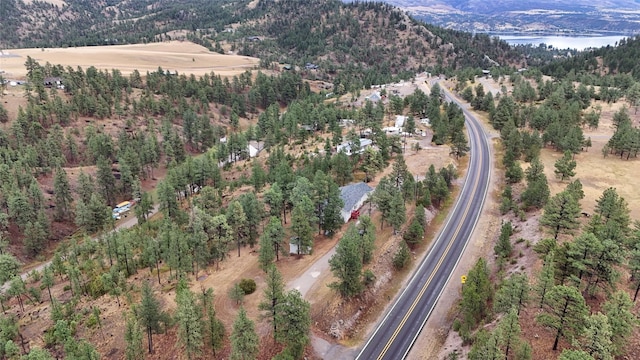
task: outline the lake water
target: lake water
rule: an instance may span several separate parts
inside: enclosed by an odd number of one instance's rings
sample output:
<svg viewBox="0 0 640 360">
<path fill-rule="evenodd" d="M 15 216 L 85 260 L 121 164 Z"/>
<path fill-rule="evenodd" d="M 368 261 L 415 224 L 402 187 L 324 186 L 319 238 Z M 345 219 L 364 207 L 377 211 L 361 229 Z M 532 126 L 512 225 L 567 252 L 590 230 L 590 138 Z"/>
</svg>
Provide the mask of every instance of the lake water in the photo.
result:
<svg viewBox="0 0 640 360">
<path fill-rule="evenodd" d="M 519 35 L 496 35 L 508 43 L 514 45 L 524 45 L 531 44 L 536 46 L 542 43 L 546 44 L 548 46 L 550 45 L 558 49 L 570 49 L 583 50 L 587 48 L 598 48 L 609 45 L 613 46 L 620 40 L 628 36 L 579 36 L 575 37 L 563 36 L 541 36 Z"/>
</svg>

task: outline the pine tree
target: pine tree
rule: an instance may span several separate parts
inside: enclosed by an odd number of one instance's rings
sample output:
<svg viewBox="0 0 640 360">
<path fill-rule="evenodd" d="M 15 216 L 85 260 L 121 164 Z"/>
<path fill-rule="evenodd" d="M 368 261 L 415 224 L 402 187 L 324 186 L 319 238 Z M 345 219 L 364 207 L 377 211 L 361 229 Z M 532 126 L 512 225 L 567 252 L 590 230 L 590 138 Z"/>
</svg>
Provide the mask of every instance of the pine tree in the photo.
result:
<svg viewBox="0 0 640 360">
<path fill-rule="evenodd" d="M 56 220 L 62 220 L 68 217 L 71 209 L 71 204 L 73 200 L 71 189 L 66 173 L 62 168 L 58 167 L 56 170 L 54 180 L 54 185 L 55 201 L 56 209 L 55 216 Z"/>
<path fill-rule="evenodd" d="M 501 231 L 499 236 L 498 241 L 494 247 L 494 253 L 499 257 L 504 258 L 508 258 L 511 254 L 512 250 L 512 246 L 510 238 L 513 233 L 513 227 L 510 221 L 503 224 L 501 228 Z"/>
<path fill-rule="evenodd" d="M 50 302 L 53 302 L 53 298 L 51 292 L 51 288 L 54 284 L 54 276 L 53 271 L 51 267 L 51 265 L 44 267 L 42 279 L 42 282 L 41 280 L 42 285 L 46 287 L 47 289 L 50 300 Z"/>
<path fill-rule="evenodd" d="M 3 253 L 5 254 L 0 254 L 0 284 L 3 284 L 17 275 L 20 269 L 21 265 L 20 261 L 12 255 L 7 253 Z"/>
<path fill-rule="evenodd" d="M 176 194 L 168 179 L 164 179 L 166 180 L 159 182 L 157 189 L 157 193 L 159 205 L 159 210 L 167 217 L 171 219 L 175 219 L 179 217 L 180 210 Z"/>
<path fill-rule="evenodd" d="M 200 355 L 202 351 L 203 339 L 203 333 L 202 314 L 201 309 L 197 306 L 194 294 L 186 287 L 178 290 L 177 289 L 176 301 L 177 305 L 176 314 L 176 318 L 179 327 L 178 336 L 179 340 L 185 348 L 188 360 Z"/>
<path fill-rule="evenodd" d="M 272 324 L 273 330 L 273 336 L 276 340 L 280 335 L 279 331 L 285 331 L 282 329 L 278 329 L 279 318 L 280 316 L 279 311 L 281 310 L 278 305 L 283 301 L 285 296 L 284 289 L 285 285 L 280 273 L 274 265 L 270 264 L 266 270 L 266 286 L 264 292 L 264 299 L 259 305 L 259 309 L 264 312 L 264 316 Z"/>
<path fill-rule="evenodd" d="M 372 197 L 372 201 L 378 209 L 382 214 L 381 219 L 381 228 L 383 227 L 384 221 L 388 219 L 391 213 L 391 203 L 395 189 L 393 186 L 389 177 L 385 176 L 380 181 L 378 185 L 373 192 Z"/>
<path fill-rule="evenodd" d="M 620 290 L 614 293 L 606 303 L 602 307 L 610 325 L 612 338 L 613 354 L 617 355 L 622 354 L 627 344 L 627 340 L 632 333 L 635 327 L 638 323 L 638 320 L 632 311 L 634 305 L 626 291 Z"/>
<path fill-rule="evenodd" d="M 111 165 L 106 158 L 101 156 L 97 162 L 97 183 L 100 193 L 109 205 L 115 205 L 115 188 L 116 190 L 115 178 L 113 174 L 111 169 Z"/>
<path fill-rule="evenodd" d="M 540 224 L 549 227 L 555 239 L 556 239 L 560 233 L 572 234 L 574 230 L 578 228 L 580 224 L 578 220 L 581 210 L 580 206 L 577 200 L 572 194 L 565 190 L 551 198 L 544 208 L 544 212 L 540 220 Z"/>
<path fill-rule="evenodd" d="M 267 176 L 261 164 L 255 159 L 252 164 L 251 182 L 256 192 L 260 192 L 264 186 L 267 180 Z"/>
<path fill-rule="evenodd" d="M 205 218 L 207 215 L 197 207 L 192 210 L 192 214 L 189 229 L 188 240 L 191 251 L 191 257 L 193 260 L 193 268 L 194 275 L 198 278 L 199 269 L 206 266 L 210 260 L 210 256 L 208 252 L 208 235 L 205 230 Z"/>
<path fill-rule="evenodd" d="M 286 293 L 281 301 L 276 305 L 276 309 L 278 326 L 277 339 L 285 344 L 288 351 L 294 359 L 299 359 L 303 357 L 305 347 L 310 343 L 310 333 L 311 321 L 310 304 L 302 298 L 301 293 L 294 289 Z"/>
<path fill-rule="evenodd" d="M 524 306 L 529 300 L 529 294 L 530 288 L 528 278 L 526 274 L 515 273 L 504 282 L 499 289 L 496 294 L 494 305 L 494 310 L 497 312 L 507 312 L 512 309 L 516 309 L 518 317 L 523 304 Z"/>
<path fill-rule="evenodd" d="M 244 296 L 246 295 L 243 289 L 240 287 L 239 283 L 235 283 L 234 286 L 229 289 L 229 298 L 234 301 L 237 305 L 242 305 L 244 300 Z"/>
<path fill-rule="evenodd" d="M 471 330 L 478 323 L 488 315 L 487 303 L 493 296 L 491 285 L 489 278 L 489 271 L 485 259 L 480 258 L 469 272 L 467 276 L 467 280 L 462 290 L 462 301 L 461 306 L 463 317 L 463 328 L 467 331 Z"/>
<path fill-rule="evenodd" d="M 505 358 L 508 358 L 510 349 L 517 347 L 521 341 L 520 337 L 521 333 L 521 328 L 519 322 L 519 316 L 516 309 L 512 308 L 501 320 L 496 331 L 501 334 L 501 344 L 504 349 L 505 353 Z"/>
<path fill-rule="evenodd" d="M 588 308 L 582 295 L 577 288 L 569 286 L 558 285 L 551 289 L 547 294 L 545 298 L 545 312 L 537 317 L 537 321 L 542 325 L 550 328 L 556 331 L 555 340 L 552 349 L 557 350 L 560 338 L 563 337 L 570 337 L 580 333 L 584 327 L 584 322 L 585 318 L 588 314 Z"/>
<path fill-rule="evenodd" d="M 144 358 L 144 353 L 142 341 L 143 341 L 143 336 L 139 325 L 137 320 L 134 316 L 126 315 L 126 324 L 124 337 L 126 342 L 125 356 L 126 360 L 136 360 Z"/>
<path fill-rule="evenodd" d="M 246 193 L 241 195 L 239 200 L 241 204 L 246 217 L 247 241 L 250 246 L 253 247 L 260 235 L 260 226 L 265 215 L 264 204 L 257 198 L 255 193 L 251 192 L 252 193 Z"/>
<path fill-rule="evenodd" d="M 259 338 L 255 331 L 255 327 L 254 322 L 247 318 L 246 311 L 241 307 L 237 317 L 233 325 L 233 330 L 231 336 L 231 350 L 230 359 L 235 360 L 247 360 L 256 359 L 259 352 Z"/>
<path fill-rule="evenodd" d="M 502 335 L 500 331 L 489 332 L 481 329 L 476 336 L 474 343 L 468 355 L 468 359 L 471 360 L 499 359 L 502 353 L 500 346 L 502 342 Z"/>
<path fill-rule="evenodd" d="M 229 249 L 228 247 L 232 240 L 232 234 L 230 226 L 227 223 L 226 217 L 223 215 L 217 215 L 212 218 L 210 235 L 210 252 L 212 260 L 216 262 L 216 268 L 219 268 L 219 263 L 224 260 L 227 256 Z"/>
<path fill-rule="evenodd" d="M 403 239 L 409 246 L 413 248 L 421 243 L 424 237 L 424 228 L 415 217 L 409 226 L 409 228 L 403 233 Z"/>
<path fill-rule="evenodd" d="M 360 252 L 358 246 L 357 233 L 354 227 L 350 227 L 340 240 L 336 248 L 336 252 L 329 261 L 329 264 L 332 272 L 340 281 L 330 284 L 330 287 L 335 288 L 342 296 L 347 298 L 357 295 L 362 291 L 363 287 L 361 280 L 362 270 L 362 264 Z"/>
<path fill-rule="evenodd" d="M 22 359 L 27 360 L 54 360 L 53 356 L 47 351 L 40 348 L 36 346 L 32 346 L 34 347 L 31 347 L 30 352 Z"/>
<path fill-rule="evenodd" d="M 286 217 L 280 215 L 284 215 L 284 196 L 281 188 L 277 182 L 272 184 L 270 188 L 265 192 L 265 202 L 269 207 L 269 214 L 278 218 L 282 220 L 285 225 L 286 223 Z"/>
<path fill-rule="evenodd" d="M 630 255 L 628 261 L 629 270 L 631 274 L 631 285 L 634 291 L 633 303 L 637 300 L 638 295 L 640 292 L 640 244 L 636 243 L 634 248 L 630 251 Z M 0 267 L 2 266 L 1 264 L 2 262 L 0 260 Z M 638 235 L 640 235 L 640 231 L 638 231 Z M 2 255 L 0 255 L 0 259 L 2 259 Z"/>
<path fill-rule="evenodd" d="M 203 288 L 202 301 L 203 310 L 206 316 L 204 325 L 206 337 L 205 338 L 207 344 L 212 350 L 214 357 L 216 356 L 216 351 L 220 350 L 224 344 L 225 328 L 221 320 L 217 318 L 213 303 L 214 299 L 213 290 L 209 288 L 205 291 Z"/>
<path fill-rule="evenodd" d="M 280 255 L 286 256 L 288 253 L 284 243 L 284 237 L 285 233 L 280 220 L 276 217 L 272 216 L 269 221 L 261 237 L 261 245 L 263 242 L 266 247 L 270 247 L 277 262 Z M 267 263 L 268 256 L 271 252 L 265 249 L 267 255 L 263 256 L 266 257 L 260 261 L 263 265 Z M 271 262 L 273 259 L 271 256 Z M 262 252 L 262 246 L 261 249 Z"/>
<path fill-rule="evenodd" d="M 340 195 L 340 189 L 330 176 L 326 175 L 323 171 L 319 170 L 314 175 L 312 200 L 315 208 L 315 214 L 318 219 L 318 229 L 321 234 L 323 229 L 326 234 L 331 234 L 336 230 L 344 223 L 341 214 L 341 210 L 344 205 Z"/>
<path fill-rule="evenodd" d="M 392 225 L 394 229 L 394 233 L 397 233 L 405 222 L 406 220 L 406 210 L 404 202 L 401 194 L 399 191 L 395 191 L 392 196 L 390 204 L 390 211 L 387 220 Z"/>
<path fill-rule="evenodd" d="M 584 351 L 580 350 L 575 350 L 565 349 L 561 354 L 558 360 L 595 360 L 590 354 Z"/>
<path fill-rule="evenodd" d="M 404 268 L 409 262 L 411 258 L 410 255 L 410 251 L 405 241 L 401 240 L 398 249 L 393 259 L 393 264 L 395 268 L 399 270 Z"/>
<path fill-rule="evenodd" d="M 580 180 L 576 180 L 570 183 L 569 183 L 565 189 L 565 192 L 569 193 L 572 196 L 578 201 L 584 199 L 585 195 L 583 189 L 582 182 L 581 184 Z"/>
<path fill-rule="evenodd" d="M 619 228 L 623 230 L 623 234 L 628 233 L 629 229 L 630 221 L 628 204 L 625 199 L 618 194 L 616 188 L 607 188 L 596 202 L 596 206 L 594 212 L 599 215 L 602 222 L 604 224 L 611 222 L 615 223 Z"/>
<path fill-rule="evenodd" d="M 261 237 L 258 261 L 262 270 L 267 271 L 268 267 L 272 264 L 276 257 L 276 253 L 275 253 L 271 239 L 267 236 L 265 236 L 266 232 Z M 276 219 L 277 222 L 280 226 L 280 221 Z"/>
<path fill-rule="evenodd" d="M 136 205 L 134 209 L 139 224 L 146 222 L 150 213 L 152 212 L 153 208 L 153 202 L 150 194 L 146 192 L 142 192 L 140 200 Z"/>
<path fill-rule="evenodd" d="M 457 160 L 458 159 L 465 156 L 470 149 L 467 139 L 463 131 L 459 131 L 454 134 L 451 145 L 451 149 L 450 154 L 455 156 Z"/>
<path fill-rule="evenodd" d="M 372 260 L 373 252 L 375 248 L 376 233 L 374 224 L 372 222 L 370 217 L 366 215 L 362 215 L 359 219 L 357 226 L 359 237 L 359 246 L 362 257 L 362 264 L 368 264 Z"/>
<path fill-rule="evenodd" d="M 555 253 L 552 251 L 546 255 L 544 259 L 544 263 L 543 267 L 538 276 L 538 278 L 534 288 L 536 292 L 537 296 L 540 300 L 539 304 L 541 309 L 543 307 L 547 294 L 555 285 L 555 263 L 554 261 Z"/>
<path fill-rule="evenodd" d="M 564 152 L 563 157 L 557 160 L 554 165 L 555 167 L 554 174 L 555 172 L 556 176 L 561 178 L 561 181 L 564 181 L 565 178 L 570 178 L 575 176 L 576 161 L 573 159 L 573 155 L 571 151 L 568 150 Z"/>
<path fill-rule="evenodd" d="M 140 319 L 140 324 L 145 328 L 147 335 L 149 354 L 153 353 L 153 332 L 158 333 L 160 330 L 160 320 L 162 315 L 158 301 L 155 297 L 151 288 L 147 283 L 144 283 L 142 289 L 142 297 L 141 302 L 138 308 L 138 315 Z"/>
<path fill-rule="evenodd" d="M 313 225 L 317 219 L 313 215 L 313 205 L 309 197 L 303 196 L 298 203 L 294 205 L 291 217 L 291 229 L 295 237 L 292 241 L 298 246 L 298 255 L 308 253 L 313 247 L 313 239 L 314 229 Z"/>
<path fill-rule="evenodd" d="M 237 249 L 238 253 L 238 257 L 240 257 L 240 253 L 241 245 L 245 244 L 248 233 L 246 226 L 247 221 L 246 216 L 243 209 L 241 204 L 237 201 L 232 201 L 229 205 L 227 209 L 227 221 L 233 233 L 236 240 Z"/>
<path fill-rule="evenodd" d="M 547 180 L 545 177 L 529 181 L 528 181 L 526 190 L 521 194 L 521 200 L 525 208 L 529 208 L 531 207 L 538 208 L 542 208 L 547 202 L 549 198 L 550 192 Z"/>
<path fill-rule="evenodd" d="M 582 349 L 588 352 L 592 356 L 597 359 L 606 360 L 613 360 L 612 352 L 613 350 L 612 340 L 611 342 L 612 334 L 611 327 L 608 322 L 608 317 L 599 312 L 597 313 L 586 317 L 584 333 L 583 337 L 581 341 Z"/>
</svg>

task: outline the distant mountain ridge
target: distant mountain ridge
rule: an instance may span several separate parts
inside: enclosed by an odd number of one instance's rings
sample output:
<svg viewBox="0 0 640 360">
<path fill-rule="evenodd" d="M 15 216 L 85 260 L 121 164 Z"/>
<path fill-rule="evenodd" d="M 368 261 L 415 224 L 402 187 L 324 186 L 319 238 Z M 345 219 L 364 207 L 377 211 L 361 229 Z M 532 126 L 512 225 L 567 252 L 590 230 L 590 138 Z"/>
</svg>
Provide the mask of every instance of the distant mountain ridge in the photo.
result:
<svg viewBox="0 0 640 360">
<path fill-rule="evenodd" d="M 628 35 L 640 33 L 640 2 L 636 0 L 609 0 L 599 1 L 571 0 L 536 0 L 532 1 L 508 0 L 483 1 L 479 0 L 384 0 L 388 3 L 406 10 L 416 17 L 429 23 L 447 28 L 466 31 L 561 34 L 615 34 Z"/>
</svg>

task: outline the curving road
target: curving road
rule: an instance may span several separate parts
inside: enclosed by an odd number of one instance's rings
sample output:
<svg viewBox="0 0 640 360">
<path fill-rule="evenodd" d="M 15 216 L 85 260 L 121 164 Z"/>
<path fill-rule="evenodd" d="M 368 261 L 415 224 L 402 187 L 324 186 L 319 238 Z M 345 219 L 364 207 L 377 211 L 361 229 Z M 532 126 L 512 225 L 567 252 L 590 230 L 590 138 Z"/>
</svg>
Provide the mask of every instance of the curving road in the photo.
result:
<svg viewBox="0 0 640 360">
<path fill-rule="evenodd" d="M 469 166 L 462 190 L 442 229 L 427 255 L 423 260 L 399 297 L 371 335 L 356 359 L 368 360 L 373 359 L 404 359 L 419 335 L 449 280 L 473 232 L 483 207 L 488 188 L 491 168 L 490 159 L 490 150 L 486 135 L 479 121 L 458 101 L 445 88 L 441 86 L 447 100 L 461 107 L 465 115 L 471 150 Z"/>
<path fill-rule="evenodd" d="M 119 230 L 124 229 L 130 228 L 138 224 L 137 218 L 131 211 L 132 216 L 118 224 L 113 230 L 109 231 L 109 233 Z M 42 273 L 46 267 L 51 264 L 52 260 L 49 260 L 31 269 L 20 274 L 23 281 L 26 281 L 29 276 L 29 274 L 35 270 L 36 271 Z M 0 286 L 0 294 L 3 294 L 9 287 L 11 283 L 11 279 Z M 150 217 L 159 211 L 159 205 L 155 205 L 148 216 Z M 98 241 L 101 237 L 101 235 L 97 235 L 91 239 L 95 240 L 93 241 Z"/>
</svg>

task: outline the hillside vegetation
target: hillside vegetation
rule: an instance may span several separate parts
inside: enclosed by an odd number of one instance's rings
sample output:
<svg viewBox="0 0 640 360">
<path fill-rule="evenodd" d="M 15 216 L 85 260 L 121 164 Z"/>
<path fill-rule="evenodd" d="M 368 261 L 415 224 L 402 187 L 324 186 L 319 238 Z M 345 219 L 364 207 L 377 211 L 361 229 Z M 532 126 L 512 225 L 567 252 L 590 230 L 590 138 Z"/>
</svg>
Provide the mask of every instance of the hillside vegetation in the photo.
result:
<svg viewBox="0 0 640 360">
<path fill-rule="evenodd" d="M 317 0 L 302 2 L 290 0 L 276 1 L 209 1 L 191 0 L 182 2 L 158 1 L 87 2 L 75 0 L 67 1 L 65 7 L 43 2 L 33 2 L 28 5 L 18 0 L 7 0 L 0 4 L 0 14 L 7 19 L 0 30 L 0 48 L 23 47 L 68 47 L 151 42 L 177 38 L 188 39 L 217 52 L 232 51 L 263 58 L 263 66 L 268 67 L 271 61 L 281 61 L 304 67 L 308 61 L 321 66 L 312 76 L 325 79 L 339 77 L 345 91 L 390 81 L 394 75 L 406 79 L 418 72 L 429 69 L 436 73 L 467 66 L 478 67 L 491 67 L 486 56 L 502 64 L 515 64 L 520 60 L 518 54 L 505 43 L 480 34 L 476 35 L 447 30 L 416 21 L 394 7 L 381 3 L 365 3 L 345 4 L 336 0 L 324 1 Z M 352 86 L 352 74 L 361 74 Z"/>
</svg>

